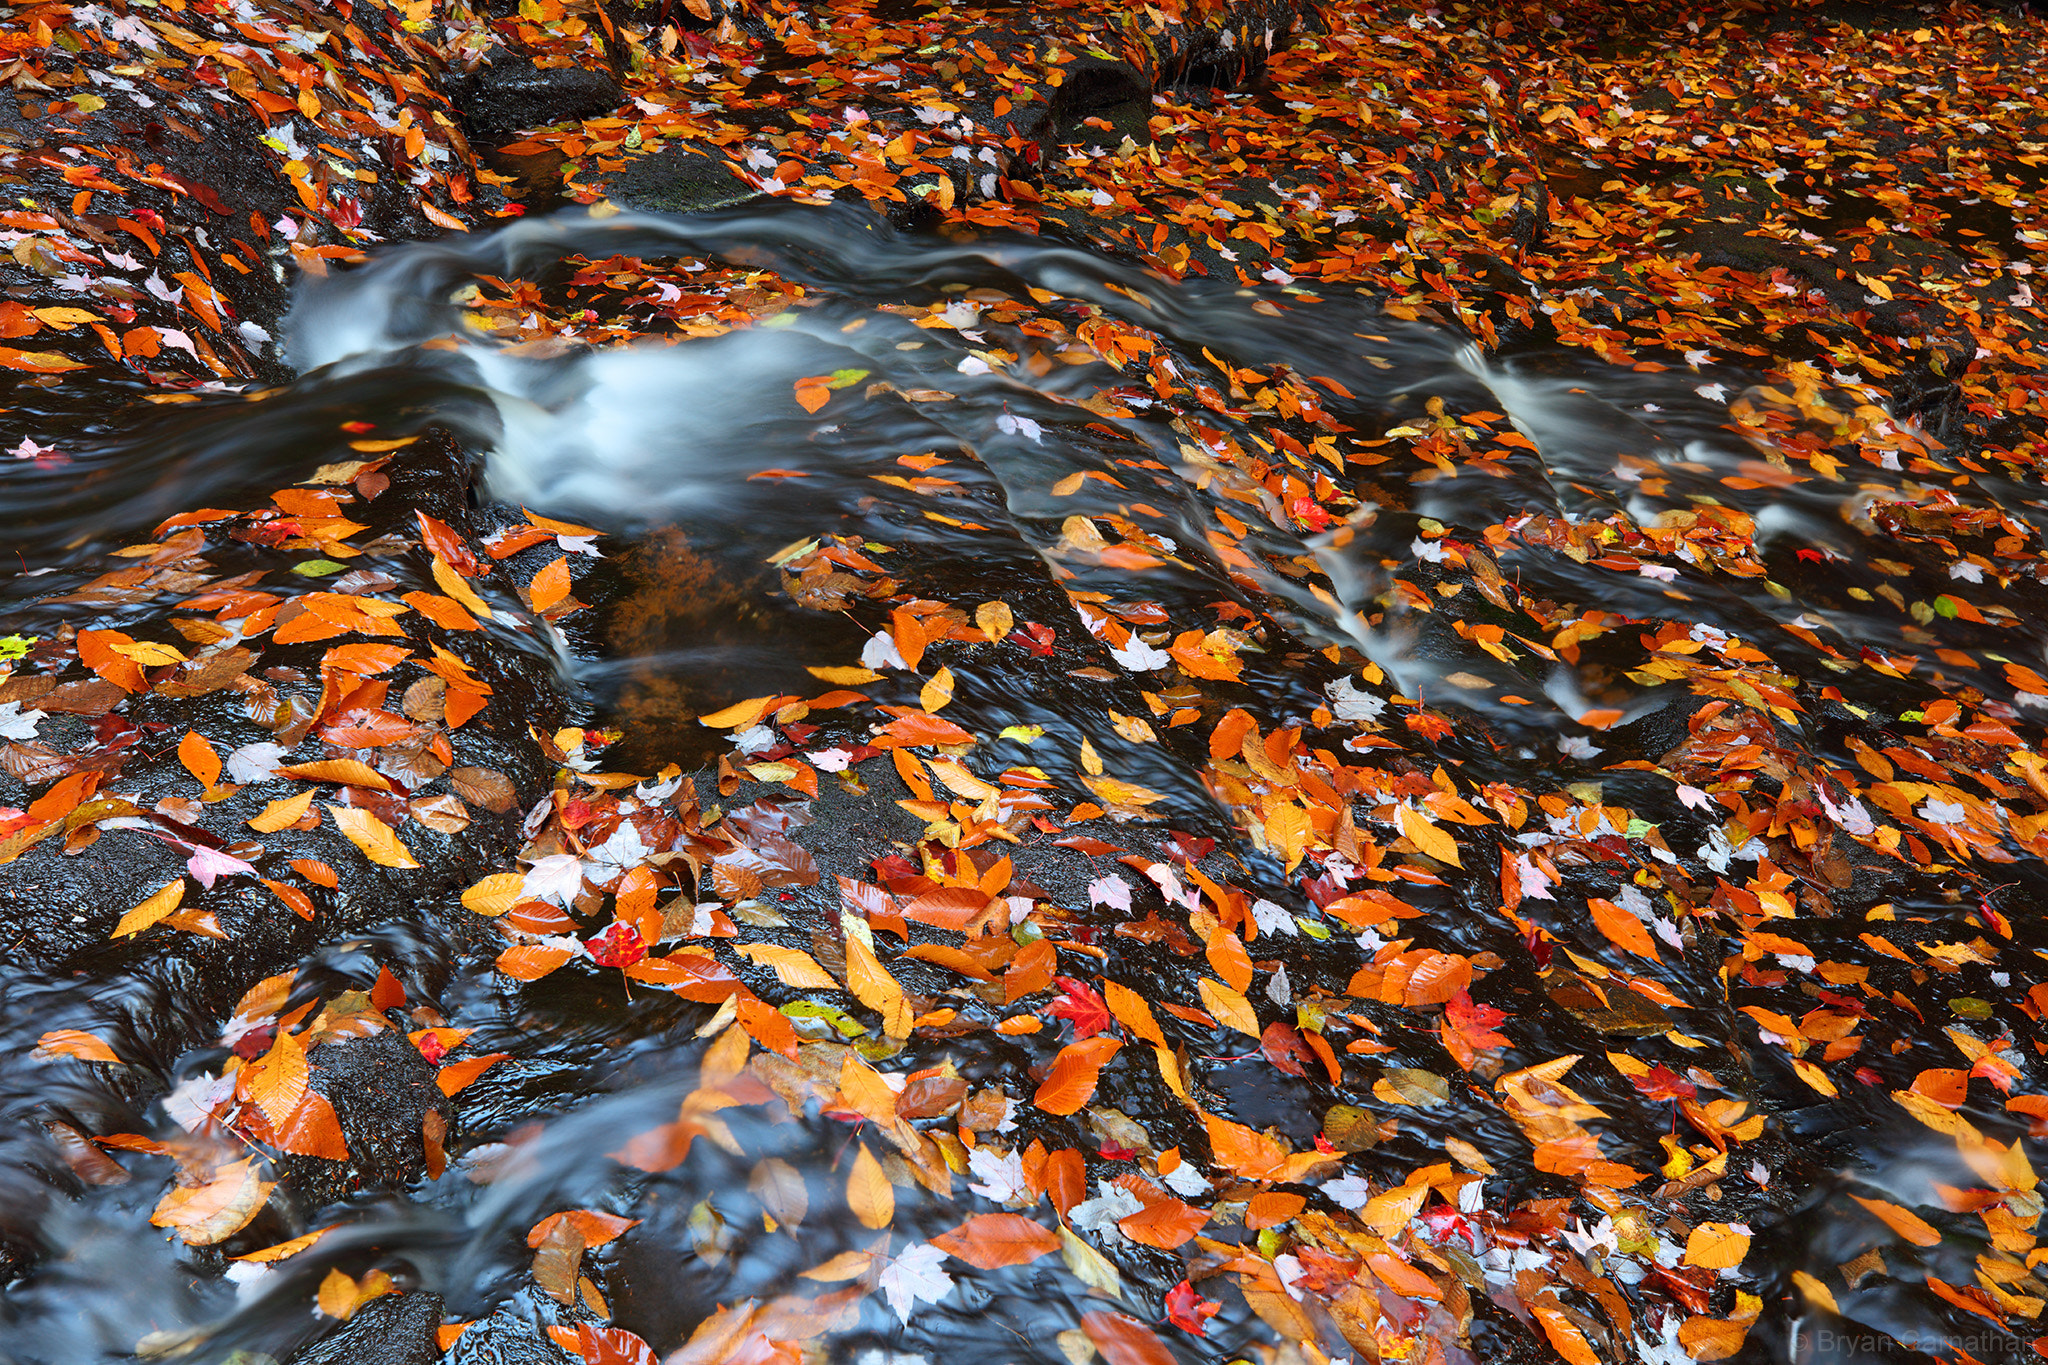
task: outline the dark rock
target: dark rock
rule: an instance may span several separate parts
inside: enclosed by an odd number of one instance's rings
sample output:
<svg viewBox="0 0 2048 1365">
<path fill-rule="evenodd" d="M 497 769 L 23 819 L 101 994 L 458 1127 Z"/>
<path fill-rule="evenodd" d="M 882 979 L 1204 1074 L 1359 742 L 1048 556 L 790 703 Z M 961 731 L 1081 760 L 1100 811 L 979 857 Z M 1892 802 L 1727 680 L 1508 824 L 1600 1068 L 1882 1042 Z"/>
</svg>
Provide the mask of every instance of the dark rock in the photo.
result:
<svg viewBox="0 0 2048 1365">
<path fill-rule="evenodd" d="M 283 1156 L 280 1164 L 290 1186 L 310 1208 L 333 1202 L 359 1189 L 397 1187 L 426 1173 L 423 1125 L 429 1112 L 440 1112 L 445 1120 L 452 1108 L 435 1084 L 436 1071 L 401 1033 L 389 1030 L 364 1037 L 319 1045 L 309 1052 L 310 1088 L 326 1097 L 334 1108 L 351 1156 L 346 1163 L 311 1157 Z"/>
<path fill-rule="evenodd" d="M 634 160 L 607 183 L 608 196 L 624 207 L 654 212 L 687 213 L 733 206 L 758 197 L 758 191 L 741 179 L 723 160 L 686 146 L 671 146 Z"/>
<path fill-rule="evenodd" d="M 500 1309 L 489 1318 L 475 1323 L 466 1330 L 448 1355 L 447 1365 L 556 1365 L 563 1359 L 560 1350 L 534 1325 L 508 1307 Z"/>
<path fill-rule="evenodd" d="M 436 1293 L 385 1294 L 366 1303 L 337 1330 L 290 1357 L 290 1365 L 432 1365 L 443 1356 L 435 1335 L 442 1313 L 443 1299 Z"/>
<path fill-rule="evenodd" d="M 475 72 L 447 81 L 450 102 L 464 122 L 473 143 L 487 145 L 509 141 L 518 131 L 609 112 L 625 100 L 623 89 L 609 73 L 574 67 L 538 68 L 530 58 L 505 52 L 484 63 Z"/>
</svg>

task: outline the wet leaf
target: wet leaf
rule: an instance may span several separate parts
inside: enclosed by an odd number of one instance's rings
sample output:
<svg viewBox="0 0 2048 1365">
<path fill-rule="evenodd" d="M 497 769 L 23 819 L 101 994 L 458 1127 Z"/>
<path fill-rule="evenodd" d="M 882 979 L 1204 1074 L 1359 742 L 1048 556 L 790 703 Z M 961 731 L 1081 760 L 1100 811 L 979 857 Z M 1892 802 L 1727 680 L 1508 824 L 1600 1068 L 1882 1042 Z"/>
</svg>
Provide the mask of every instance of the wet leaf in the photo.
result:
<svg viewBox="0 0 2048 1365">
<path fill-rule="evenodd" d="M 848 1178 L 847 1191 L 847 1204 L 864 1227 L 878 1230 L 889 1226 L 895 1214 L 895 1195 L 879 1163 L 864 1144 L 858 1144 Z"/>
<path fill-rule="evenodd" d="M 370 812 L 360 808 L 329 805 L 327 809 L 341 831 L 373 862 L 381 866 L 400 869 L 418 868 L 419 864 L 393 830 Z"/>
<path fill-rule="evenodd" d="M 952 1230 L 931 1238 L 932 1245 L 980 1269 L 991 1270 L 1005 1266 L 1027 1264 L 1059 1249 L 1059 1238 L 1041 1223 L 1015 1213 L 992 1213 L 975 1216 Z"/>
<path fill-rule="evenodd" d="M 1696 1225 L 1688 1236 L 1684 1253 L 1684 1264 L 1712 1270 L 1730 1269 L 1740 1265 L 1747 1254 L 1751 1241 L 1747 1229 L 1726 1223 L 1709 1222 Z"/>
<path fill-rule="evenodd" d="M 186 882 L 182 878 L 165 886 L 125 913 L 121 918 L 110 937 L 117 939 L 133 936 L 142 932 L 171 915 L 182 903 Z"/>
<path fill-rule="evenodd" d="M 173 1186 L 158 1204 L 150 1219 L 153 1226 L 174 1229 L 187 1246 L 213 1246 L 240 1231 L 255 1217 L 275 1187 L 275 1182 L 259 1179 L 254 1156 L 216 1169 L 202 1184 Z"/>
<path fill-rule="evenodd" d="M 1057 1055 L 1033 1097 L 1034 1104 L 1049 1114 L 1069 1115 L 1078 1112 L 1094 1095 L 1104 1066 L 1122 1046 L 1121 1041 L 1108 1037 L 1097 1037 L 1065 1046 Z"/>
</svg>

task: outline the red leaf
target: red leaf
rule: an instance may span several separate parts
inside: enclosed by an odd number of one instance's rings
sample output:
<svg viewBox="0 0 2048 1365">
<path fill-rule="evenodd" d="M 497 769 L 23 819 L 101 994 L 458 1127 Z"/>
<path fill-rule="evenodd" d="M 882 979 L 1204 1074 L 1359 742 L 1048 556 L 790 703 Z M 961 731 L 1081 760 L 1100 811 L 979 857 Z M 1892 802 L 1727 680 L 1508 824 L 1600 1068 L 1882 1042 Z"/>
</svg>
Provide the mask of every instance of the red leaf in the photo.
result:
<svg viewBox="0 0 2048 1365">
<path fill-rule="evenodd" d="M 1184 1279 L 1168 1292 L 1164 1300 L 1169 1320 L 1174 1325 L 1199 1336 L 1205 1335 L 1205 1322 L 1220 1312 L 1221 1306 L 1219 1302 L 1202 1298 L 1193 1288 L 1190 1282 Z"/>
<path fill-rule="evenodd" d="M 486 567 L 470 550 L 465 541 L 444 523 L 422 512 L 416 514 L 422 533 L 422 537 L 431 552 L 437 554 L 465 578 L 474 577 L 484 572 Z"/>
<path fill-rule="evenodd" d="M 1044 1009 L 1044 1013 L 1069 1020 L 1074 1026 L 1076 1040 L 1090 1039 L 1107 1030 L 1115 1021 L 1102 995 L 1086 984 L 1072 977 L 1056 976 L 1053 983 L 1062 991 L 1060 997 Z"/>
</svg>

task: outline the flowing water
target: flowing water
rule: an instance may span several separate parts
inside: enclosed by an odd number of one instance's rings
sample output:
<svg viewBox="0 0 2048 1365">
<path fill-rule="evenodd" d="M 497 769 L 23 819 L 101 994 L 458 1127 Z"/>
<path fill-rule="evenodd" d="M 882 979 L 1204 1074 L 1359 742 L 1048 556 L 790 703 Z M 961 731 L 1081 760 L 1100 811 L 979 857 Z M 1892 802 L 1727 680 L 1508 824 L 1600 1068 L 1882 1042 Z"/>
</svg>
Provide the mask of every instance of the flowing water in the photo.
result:
<svg viewBox="0 0 2048 1365">
<path fill-rule="evenodd" d="M 176 512 L 267 492 L 347 454 L 344 422 L 396 439 L 439 425 L 481 454 L 483 496 L 601 529 L 612 598 L 557 631 L 506 632 L 505 647 L 547 652 L 573 682 L 590 722 L 627 728 L 622 751 L 640 771 L 707 759 L 718 737 L 649 707 L 662 694 L 708 710 L 740 697 L 816 690 L 804 668 L 887 663 L 889 640 L 778 595 L 773 558 L 822 535 L 885 545 L 921 572 L 1105 609 L 1152 604 L 1177 624 L 1230 602 L 1267 624 L 1230 699 L 1280 723 L 1331 703 L 1328 649 L 1356 650 L 1385 677 L 1373 691 L 1441 707 L 1457 728 L 1409 747 L 1528 790 L 1599 776 L 1600 731 L 1667 706 L 1663 690 L 1610 661 L 1484 649 L 1397 585 L 1442 582 L 1444 545 L 1492 546 L 1523 598 L 1596 606 L 1622 619 L 1687 621 L 1698 641 L 1755 641 L 1787 672 L 1832 683 L 1842 704 L 1896 712 L 1909 685 L 1831 661 L 1923 652 L 1982 648 L 1989 627 L 1891 612 L 1864 590 L 1892 582 L 1943 592 L 1946 560 L 1913 560 L 1881 523 L 1889 506 L 1940 504 L 1946 480 L 1913 455 L 1931 446 L 1840 379 L 1792 396 L 1734 369 L 1628 369 L 1541 345 L 1487 356 L 1452 326 L 1400 317 L 1371 296 L 1172 282 L 1078 245 L 1018 236 L 900 235 L 864 212 L 783 207 L 687 219 L 558 217 L 389 254 L 303 286 L 288 327 L 293 382 L 148 408 L 116 389 L 17 394 L 48 454 L 0 466 L 0 525 L 26 571 L 4 588 L 11 606 L 75 577 L 73 566 Z M 521 1057 L 466 1120 L 470 1153 L 408 1197 L 361 1198 L 327 1220 L 347 1227 L 277 1270 L 221 1276 L 146 1229 L 154 1183 L 107 1184 L 61 1199 L 20 1171 L 7 1177 L 8 1218 L 41 1262 L 0 1299 L 0 1360 L 117 1359 L 143 1341 L 224 1359 L 237 1350 L 281 1354 L 312 1325 L 306 1304 L 328 1267 L 385 1267 L 467 1319 L 531 1303 L 525 1230 L 563 1207 L 614 1208 L 646 1222 L 608 1254 L 613 1319 L 671 1345 L 717 1304 L 783 1293 L 795 1271 L 874 1240 L 845 1214 L 815 1213 L 801 1242 L 762 1236 L 748 1170 L 768 1155 L 821 1178 L 845 1159 L 847 1128 L 829 1119 L 734 1129 L 745 1160 L 707 1143 L 665 1176 L 629 1176 L 596 1154 L 674 1109 L 693 1081 L 702 1011 L 655 994 L 600 999 L 543 984 L 511 996 L 485 960 L 463 960 L 415 907 L 305 963 L 304 981 L 357 982 L 380 961 L 435 982 L 447 1021 Z M 142 1093 L 23 1060 L 38 1035 L 119 1015 L 161 1023 L 185 1008 L 165 982 L 15 975 L 0 986 L 0 1106 L 13 1124 L 58 1114 L 91 1131 L 166 1131 L 160 1088 L 215 1066 L 222 1054 L 152 1055 L 137 1027 Z M 995 665 L 960 667 L 951 716 L 981 734 L 1044 727 L 1009 758 L 1073 779 L 1087 748 L 1117 777 L 1164 794 L 1173 825 L 1244 843 L 1202 780 L 1200 748 L 1133 741 L 1114 710 L 1025 690 Z M 959 1348 L 1055 1362 L 1075 1314 L 1071 1281 L 1032 1268 L 960 1274 L 965 1289 L 902 1327 L 873 1308 L 830 1349 L 890 1365 Z M 1815 1155 L 1803 1209 L 1839 1209 L 1828 1167 L 1925 1198 L 1954 1158 L 1916 1152 L 1868 1100 L 1826 1104 L 1760 1056 L 1748 1065 L 1754 1092 Z M 573 309 L 563 283 L 592 262 L 642 262 L 637 345 L 524 344 L 474 326 L 476 285 L 534 281 L 531 308 Z M 1631 571 L 1489 543 L 1486 528 L 1587 524 L 1618 512 L 1644 527 L 1753 523 L 1751 572 L 1703 572 L 1709 546 Z M 718 336 L 663 325 L 659 308 L 695 270 L 768 272 L 788 305 Z M 1878 452 L 1837 478 L 1794 476 L 1768 434 L 1857 411 Z M 1655 1166 L 1665 1108 L 1587 1084 L 1610 1111 L 1609 1141 Z M 1764 1278 L 1836 1256 L 1825 1217 L 1777 1228 Z M 2048 521 L 2037 491 L 1983 474 L 1969 493 L 2028 535 Z M 1996 636 L 2005 658 L 2040 663 L 2039 585 L 2023 579 L 2003 592 L 2022 624 Z M 1187 1359 L 1228 1360 L 1258 1337 L 1258 1321 L 1240 1313 L 1174 1342 Z M 699 602 L 630 615 L 663 563 L 688 565 Z M 1074 340 L 1089 323 L 1153 344 L 1116 371 Z M 1872 1302 L 1859 1313 L 1906 1340 L 1932 1341 L 1925 1308 Z M 1224 1066 L 1216 1083 L 1284 1127 L 1289 1101 Z M 931 1235 L 952 1221 L 936 1200 L 901 1208 L 897 1232 Z M 1280 420 L 1257 397 L 1285 390 L 1322 408 Z M 1987 674 L 1985 703 L 2013 715 L 2031 699 Z M 1895 895 L 1897 905 L 1953 915 L 1932 883 Z M 1437 931 L 1475 953 L 1500 936 L 1451 924 Z M 1279 865 L 1246 850 L 1273 895 L 1290 894 Z M 1801 1350 L 1795 1321 L 1761 1346 L 1782 1359 Z M 816 413 L 790 399 L 815 377 L 833 381 Z M 1701 998 L 1717 996 L 1713 963 L 1692 959 Z M 1183 1272 L 1161 1258 L 1154 1297 Z M 1261 448 L 1278 481 L 1245 473 Z"/>
</svg>

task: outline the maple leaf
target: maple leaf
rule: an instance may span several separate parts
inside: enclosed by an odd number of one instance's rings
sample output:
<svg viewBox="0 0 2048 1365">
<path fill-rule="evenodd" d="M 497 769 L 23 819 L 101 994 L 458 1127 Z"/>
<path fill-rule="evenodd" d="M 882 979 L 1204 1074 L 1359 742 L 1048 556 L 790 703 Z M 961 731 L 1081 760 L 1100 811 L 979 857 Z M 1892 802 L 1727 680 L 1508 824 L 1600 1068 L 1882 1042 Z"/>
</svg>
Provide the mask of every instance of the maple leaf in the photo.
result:
<svg viewBox="0 0 2048 1365">
<path fill-rule="evenodd" d="M 1631 1081 L 1644 1096 L 1654 1101 L 1685 1101 L 1697 1097 L 1697 1086 L 1672 1072 L 1667 1066 L 1659 1064 L 1643 1075 L 1631 1076 Z"/>
<path fill-rule="evenodd" d="M 526 899 L 551 901 L 566 908 L 572 904 L 583 885 L 582 862 L 575 854 L 554 854 L 537 859 L 525 874 L 521 892 Z"/>
<path fill-rule="evenodd" d="M 1506 1013 L 1494 1007 L 1475 1003 L 1467 991 L 1462 989 L 1446 1003 L 1439 1025 L 1440 1036 L 1446 1048 L 1465 1070 L 1469 1071 L 1479 1051 L 1511 1046 L 1511 1041 L 1492 1027 L 1506 1020 Z"/>
<path fill-rule="evenodd" d="M 1221 1302 L 1203 1298 L 1187 1279 L 1183 1279 L 1165 1294 L 1164 1303 L 1169 1321 L 1174 1325 L 1197 1336 L 1205 1336 L 1207 1320 L 1216 1316 L 1221 1310 Z"/>
<path fill-rule="evenodd" d="M 947 1254 L 931 1243 L 913 1243 L 885 1266 L 878 1276 L 877 1283 L 901 1322 L 907 1324 L 919 1303 L 939 1303 L 954 1287 L 954 1279 L 941 1268 Z"/>
<path fill-rule="evenodd" d="M 1061 992 L 1060 996 L 1044 1009 L 1044 1013 L 1069 1020 L 1073 1024 L 1075 1039 L 1080 1040 L 1089 1039 L 1106 1030 L 1114 1020 L 1102 995 L 1086 984 L 1072 977 L 1056 976 L 1054 982 Z"/>
<path fill-rule="evenodd" d="M 643 960 L 648 954 L 647 944 L 635 928 L 623 922 L 616 921 L 585 944 L 594 962 L 601 966 L 623 968 L 629 967 Z"/>
</svg>

